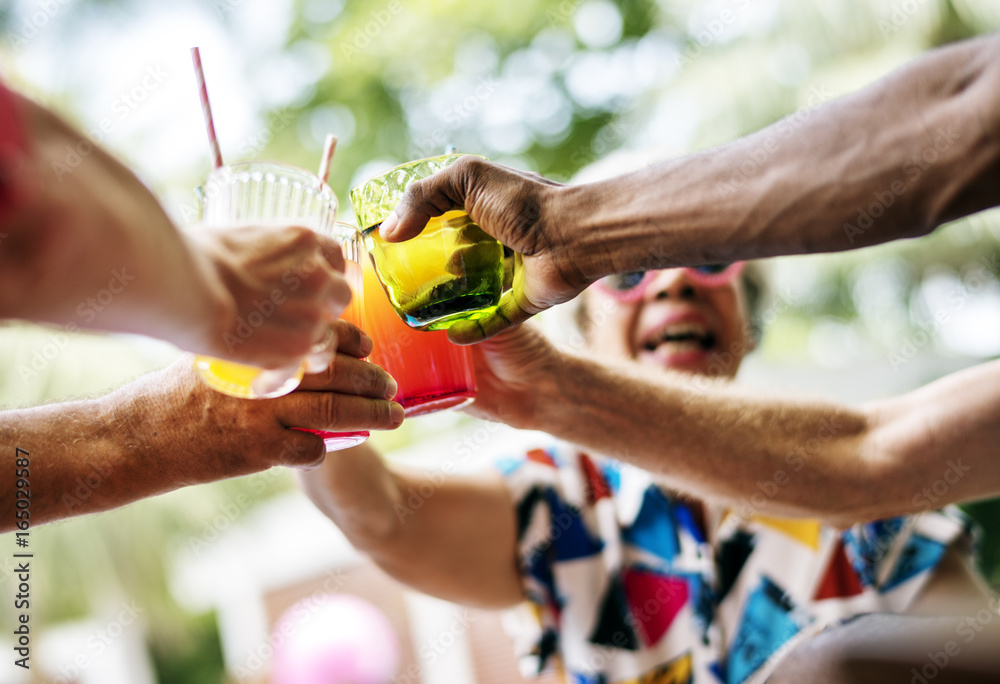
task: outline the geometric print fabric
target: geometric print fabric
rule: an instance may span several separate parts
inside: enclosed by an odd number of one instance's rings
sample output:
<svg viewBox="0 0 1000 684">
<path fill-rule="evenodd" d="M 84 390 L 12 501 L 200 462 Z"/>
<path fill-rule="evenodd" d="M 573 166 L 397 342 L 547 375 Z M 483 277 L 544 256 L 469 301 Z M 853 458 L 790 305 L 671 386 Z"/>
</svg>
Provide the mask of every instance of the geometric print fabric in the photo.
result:
<svg viewBox="0 0 1000 684">
<path fill-rule="evenodd" d="M 728 520 L 718 511 L 719 525 L 709 535 L 701 505 L 678 498 L 654 483 L 647 472 L 615 461 L 592 459 L 569 445 L 558 445 L 497 464 L 515 503 L 518 521 L 520 568 L 532 619 L 521 622 L 515 643 L 526 644 L 519 656 L 526 677 L 553 666 L 562 670 L 569 682 L 584 684 L 741 684 L 762 681 L 784 649 L 836 622 L 864 612 L 901 612 L 914 600 L 949 547 L 972 532 L 967 520 L 952 512 L 936 512 L 860 525 L 841 533 L 812 521 L 759 518 Z"/>
</svg>

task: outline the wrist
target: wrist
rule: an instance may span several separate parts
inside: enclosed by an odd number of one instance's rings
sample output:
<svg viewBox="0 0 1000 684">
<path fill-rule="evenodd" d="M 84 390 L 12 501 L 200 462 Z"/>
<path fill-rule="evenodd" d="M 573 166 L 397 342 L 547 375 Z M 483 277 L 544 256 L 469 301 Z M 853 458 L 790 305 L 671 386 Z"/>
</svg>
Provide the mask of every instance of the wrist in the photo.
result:
<svg viewBox="0 0 1000 684">
<path fill-rule="evenodd" d="M 573 269 L 581 284 L 588 285 L 606 275 L 633 270 L 650 270 L 668 265 L 672 258 L 663 252 L 664 235 L 660 227 L 664 222 L 655 216 L 644 194 L 642 179 L 633 178 L 625 184 L 616 179 L 587 184 L 553 188 L 546 221 L 551 224 L 553 253 L 564 269 Z M 662 213 L 662 208 L 656 208 L 657 212 Z"/>
<path fill-rule="evenodd" d="M 366 446 L 339 451 L 336 458 L 328 458 L 320 468 L 309 472 L 296 472 L 296 479 L 305 493 L 341 530 L 355 548 L 366 553 L 378 553 L 391 547 L 399 532 L 401 521 L 397 513 L 398 507 L 405 504 L 398 479 L 385 465 L 380 454 Z"/>
<path fill-rule="evenodd" d="M 544 358 L 538 363 L 529 383 L 525 383 L 524 404 L 527 408 L 518 424 L 511 426 L 520 429 L 549 432 L 556 434 L 567 421 L 567 406 L 576 406 L 567 402 L 567 398 L 575 393 L 576 375 L 582 372 L 579 358 L 552 346 Z"/>
<path fill-rule="evenodd" d="M 211 482 L 221 478 L 246 474 L 229 455 L 231 451 L 219 426 L 229 421 L 222 408 L 214 406 L 204 398 L 213 392 L 202 385 L 192 369 L 191 355 L 185 355 L 166 369 L 151 373 L 98 400 L 101 422 L 114 442 L 114 458 L 120 463 L 123 473 L 128 472 L 134 486 L 142 491 L 141 496 L 150 496 L 190 485 Z M 214 441 L 211 451 L 200 449 L 198 445 L 210 437 Z M 224 472 L 229 467 L 233 472 Z"/>
<path fill-rule="evenodd" d="M 593 185 L 546 186 L 541 192 L 540 202 L 541 212 L 539 221 L 545 240 L 545 246 L 565 278 L 583 287 L 610 273 L 607 257 L 607 245 L 593 239 L 602 232 L 599 227 L 601 219 Z"/>
</svg>

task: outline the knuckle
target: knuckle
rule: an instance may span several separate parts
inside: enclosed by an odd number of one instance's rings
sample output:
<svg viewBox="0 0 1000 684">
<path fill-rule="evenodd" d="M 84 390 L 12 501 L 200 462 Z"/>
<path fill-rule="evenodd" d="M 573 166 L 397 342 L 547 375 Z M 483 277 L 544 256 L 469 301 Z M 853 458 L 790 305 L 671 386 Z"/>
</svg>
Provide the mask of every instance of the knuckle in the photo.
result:
<svg viewBox="0 0 1000 684">
<path fill-rule="evenodd" d="M 391 426 L 392 424 L 389 401 L 377 401 L 373 402 L 372 411 L 372 421 L 374 426 Z"/>
<path fill-rule="evenodd" d="M 410 184 L 410 185 L 404 192 L 401 200 L 399 204 L 402 207 L 412 204 L 419 204 L 425 192 L 424 188 L 426 179 L 421 179 Z"/>
<path fill-rule="evenodd" d="M 336 355 L 334 355 L 333 359 L 327 368 L 320 373 L 321 381 L 324 387 L 330 387 L 339 372 L 338 365 L 338 359 Z"/>
<path fill-rule="evenodd" d="M 302 226 L 294 225 L 289 228 L 289 234 L 292 242 L 296 245 L 307 248 L 313 248 L 317 243 L 316 234 L 311 230 Z"/>
<path fill-rule="evenodd" d="M 337 334 L 342 346 L 346 346 L 354 350 L 360 349 L 361 343 L 361 331 L 354 326 L 349 324 L 338 327 Z"/>
<path fill-rule="evenodd" d="M 294 459 L 294 465 L 305 466 L 309 468 L 318 467 L 325 460 L 326 452 L 324 443 L 318 439 L 315 444 L 310 444 L 298 457 Z"/>
<path fill-rule="evenodd" d="M 480 157 L 473 155 L 463 155 L 458 158 L 451 166 L 453 173 L 460 174 L 465 174 L 476 175 L 482 168 L 484 161 Z"/>
<path fill-rule="evenodd" d="M 323 256 L 330 265 L 337 271 L 341 273 L 345 270 L 346 262 L 338 243 L 334 242 L 333 245 L 325 254 L 321 253 L 320 256 Z"/>
<path fill-rule="evenodd" d="M 322 393 L 320 400 L 320 414 L 319 418 L 326 427 L 334 427 L 338 422 L 340 418 L 339 404 L 335 395 L 331 393 Z"/>
<path fill-rule="evenodd" d="M 361 386 L 362 390 L 365 394 L 371 394 L 375 396 L 384 396 L 387 387 L 387 383 L 382 370 L 371 364 L 367 364 L 363 374 Z"/>
<path fill-rule="evenodd" d="M 325 332 L 325 323 L 322 305 L 318 304 L 306 307 L 301 311 L 300 316 L 301 323 L 312 333 L 312 338 L 308 342 L 309 345 L 318 340 Z"/>
<path fill-rule="evenodd" d="M 372 372 L 374 376 L 372 383 L 374 391 L 376 392 L 377 396 L 383 397 L 387 395 L 390 387 L 390 382 L 393 380 L 387 372 L 376 366 L 372 366 Z"/>
<path fill-rule="evenodd" d="M 331 323 L 338 340 L 338 347 L 344 347 L 353 344 L 360 344 L 361 332 L 358 328 L 349 321 L 342 318 L 338 318 Z"/>
<path fill-rule="evenodd" d="M 337 273 L 332 276 L 331 282 L 334 288 L 341 296 L 345 301 L 349 301 L 353 294 L 349 284 L 343 274 Z"/>
<path fill-rule="evenodd" d="M 408 199 L 413 204 L 418 206 L 427 202 L 432 192 L 432 188 L 429 182 L 430 178 L 425 178 L 413 183 L 404 195 L 404 200 Z"/>
</svg>

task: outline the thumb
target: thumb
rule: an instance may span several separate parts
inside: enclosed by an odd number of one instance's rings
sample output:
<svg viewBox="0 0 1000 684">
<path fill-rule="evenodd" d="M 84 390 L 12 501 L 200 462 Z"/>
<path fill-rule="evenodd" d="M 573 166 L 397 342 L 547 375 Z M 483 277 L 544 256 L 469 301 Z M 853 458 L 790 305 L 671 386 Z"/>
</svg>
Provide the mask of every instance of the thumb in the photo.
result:
<svg viewBox="0 0 1000 684">
<path fill-rule="evenodd" d="M 491 338 L 525 321 L 535 314 L 541 311 L 543 307 L 534 306 L 524 298 L 520 290 L 513 289 L 504 293 L 497 308 L 485 318 L 472 321 L 460 321 L 451 326 L 447 332 L 449 340 L 455 344 L 464 345 L 475 344 Z"/>
<path fill-rule="evenodd" d="M 465 208 L 466 192 L 470 164 L 464 161 L 476 157 L 462 157 L 453 164 L 427 178 L 415 182 L 410 185 L 393 213 L 382 222 L 379 232 L 381 237 L 388 242 L 400 242 L 417 236 L 423 229 L 431 218 L 441 215 L 450 210 Z"/>
</svg>

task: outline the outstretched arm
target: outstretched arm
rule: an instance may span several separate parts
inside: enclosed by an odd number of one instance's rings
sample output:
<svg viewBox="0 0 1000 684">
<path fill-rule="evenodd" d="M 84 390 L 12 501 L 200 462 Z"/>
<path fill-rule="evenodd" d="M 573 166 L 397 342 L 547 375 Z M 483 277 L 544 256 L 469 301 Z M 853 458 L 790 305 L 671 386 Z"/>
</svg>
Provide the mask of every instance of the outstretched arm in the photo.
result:
<svg viewBox="0 0 1000 684">
<path fill-rule="evenodd" d="M 909 394 L 856 409 L 827 402 L 767 396 L 705 377 L 662 372 L 559 353 L 532 327 L 525 326 L 476 347 L 479 394 L 471 410 L 482 417 L 545 432 L 658 473 L 670 485 L 704 499 L 719 501 L 738 512 L 818 517 L 839 525 L 938 508 L 946 504 L 1000 494 L 1000 465 L 996 445 L 1000 443 L 1000 360 L 952 375 Z"/>
<path fill-rule="evenodd" d="M 382 237 L 396 241 L 417 235 L 429 217 L 463 206 L 483 229 L 524 256 L 521 272 L 493 318 L 451 328 L 450 337 L 466 344 L 489 337 L 554 304 L 566 301 L 598 278 L 611 273 L 730 261 L 788 254 L 840 251 L 927 233 L 940 224 L 1000 204 L 1000 33 L 934 50 L 857 93 L 797 113 L 754 134 L 712 150 L 657 165 L 612 180 L 577 186 L 563 186 L 469 156 L 411 187 L 397 209 L 381 226 Z"/>
<path fill-rule="evenodd" d="M 454 602 L 492 608 L 510 607 L 523 600 L 518 572 L 514 507 L 499 474 L 455 475 L 407 469 L 385 463 L 371 446 L 364 445 L 331 455 L 320 469 L 298 475 L 302 487 L 315 504 L 336 523 L 355 547 L 369 555 L 385 572 L 415 589 Z"/>
<path fill-rule="evenodd" d="M 0 318 L 17 318 L 83 328 L 140 333 L 167 340 L 187 350 L 273 368 L 295 365 L 324 336 L 329 320 L 339 315 L 351 298 L 338 243 L 303 227 L 203 229 L 196 235 L 182 234 L 150 191 L 127 167 L 49 110 L 0 86 L 0 267 Z M 262 310 L 269 312 L 249 336 L 239 331 Z"/>
<path fill-rule="evenodd" d="M 583 259 L 581 270 L 593 274 L 630 270 L 641 264 L 655 268 L 792 254 L 842 251 L 927 233 L 943 223 L 1000 204 L 1000 33 L 934 50 L 858 92 L 800 112 L 731 144 L 604 182 L 564 189 L 560 205 L 573 227 L 574 259 Z M 606 258 L 597 248 L 611 239 L 616 243 Z"/>
<path fill-rule="evenodd" d="M 34 525 L 66 517 L 107 510 L 185 486 L 250 474 L 278 465 L 301 468 L 317 466 L 326 455 L 322 440 L 315 435 L 290 429 L 294 426 L 325 430 L 393 429 L 402 423 L 402 407 L 385 399 L 395 394 L 395 384 L 382 369 L 358 359 L 372 349 L 370 340 L 363 344 L 360 332 L 346 321 L 337 322 L 341 350 L 328 371 L 305 377 L 299 391 L 273 400 L 242 400 L 209 390 L 193 371 L 191 356 L 185 356 L 166 369 L 145 376 L 102 398 L 0 412 L 0 507 L 0 532 L 11 530 L 27 516 Z M 18 482 L 23 467 L 30 495 L 27 515 L 16 518 Z"/>
</svg>

